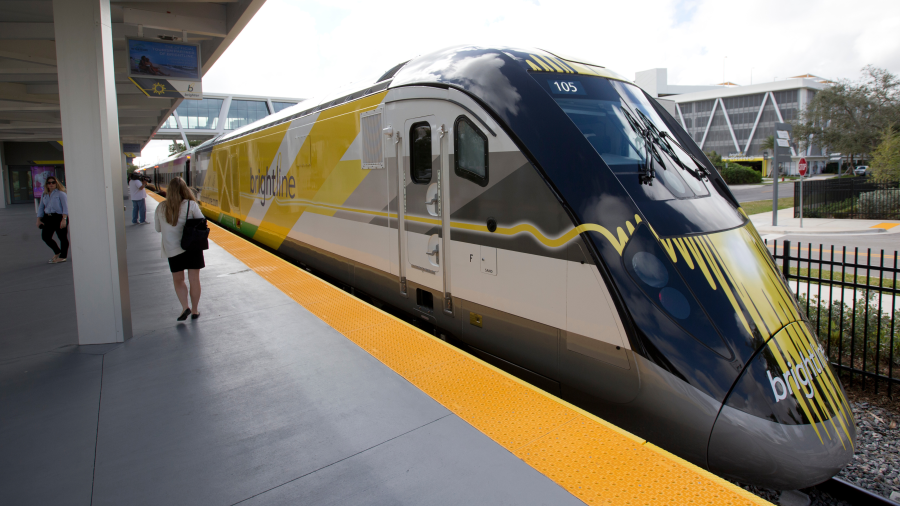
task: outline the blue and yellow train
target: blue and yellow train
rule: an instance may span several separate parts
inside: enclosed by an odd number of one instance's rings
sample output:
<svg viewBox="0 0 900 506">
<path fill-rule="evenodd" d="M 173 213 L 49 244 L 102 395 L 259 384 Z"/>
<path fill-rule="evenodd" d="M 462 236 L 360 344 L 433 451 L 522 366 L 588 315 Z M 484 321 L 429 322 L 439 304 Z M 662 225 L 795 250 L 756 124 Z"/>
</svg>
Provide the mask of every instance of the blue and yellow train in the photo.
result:
<svg viewBox="0 0 900 506">
<path fill-rule="evenodd" d="M 841 385 L 813 331 L 755 229 L 719 175 L 688 134 L 656 101 L 626 79 L 602 67 L 541 51 L 509 48 L 453 47 L 400 64 L 367 86 L 300 104 L 212 140 L 147 172 L 161 186 L 175 174 L 184 177 L 198 194 L 204 213 L 211 219 L 370 296 L 427 321 L 468 345 L 472 352 L 724 478 L 781 489 L 799 489 L 830 479 L 852 458 L 856 425 Z"/>
</svg>

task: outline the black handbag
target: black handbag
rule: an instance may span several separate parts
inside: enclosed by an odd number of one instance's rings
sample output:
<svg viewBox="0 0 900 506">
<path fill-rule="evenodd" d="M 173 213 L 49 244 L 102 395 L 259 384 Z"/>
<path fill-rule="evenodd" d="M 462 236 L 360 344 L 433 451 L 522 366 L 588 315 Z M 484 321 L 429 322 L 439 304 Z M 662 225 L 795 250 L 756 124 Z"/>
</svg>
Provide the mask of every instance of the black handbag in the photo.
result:
<svg viewBox="0 0 900 506">
<path fill-rule="evenodd" d="M 210 231 L 208 227 L 206 218 L 195 219 L 193 218 L 187 218 L 190 214 L 190 203 L 193 201 L 188 201 L 186 217 L 181 243 L 181 247 L 186 251 L 201 251 L 209 248 L 208 239 Z"/>
</svg>

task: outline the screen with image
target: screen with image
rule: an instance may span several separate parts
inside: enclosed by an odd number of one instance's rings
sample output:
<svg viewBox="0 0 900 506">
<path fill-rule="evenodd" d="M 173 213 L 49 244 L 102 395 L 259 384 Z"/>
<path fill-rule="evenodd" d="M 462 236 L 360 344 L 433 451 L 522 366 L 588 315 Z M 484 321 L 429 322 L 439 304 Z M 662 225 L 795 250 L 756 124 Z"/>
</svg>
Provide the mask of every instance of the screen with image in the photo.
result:
<svg viewBox="0 0 900 506">
<path fill-rule="evenodd" d="M 132 39 L 128 39 L 128 53 L 131 76 L 158 76 L 173 79 L 200 80 L 200 70 L 199 47 L 195 45 Z"/>
<path fill-rule="evenodd" d="M 56 171 L 54 166 L 32 166 L 31 170 L 33 181 L 34 198 L 39 199 L 44 191 L 44 184 L 47 178 L 51 176 L 56 176 Z"/>
</svg>

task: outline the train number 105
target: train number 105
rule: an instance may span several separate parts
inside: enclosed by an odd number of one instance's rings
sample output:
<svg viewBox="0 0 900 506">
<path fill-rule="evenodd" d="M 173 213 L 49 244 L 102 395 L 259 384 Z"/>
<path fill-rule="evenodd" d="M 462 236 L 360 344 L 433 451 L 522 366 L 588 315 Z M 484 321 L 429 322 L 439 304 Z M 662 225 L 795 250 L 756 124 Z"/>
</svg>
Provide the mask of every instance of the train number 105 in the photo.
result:
<svg viewBox="0 0 900 506">
<path fill-rule="evenodd" d="M 582 85 L 579 81 L 564 81 L 552 80 L 549 81 L 550 89 L 553 94 L 586 95 Z"/>
</svg>

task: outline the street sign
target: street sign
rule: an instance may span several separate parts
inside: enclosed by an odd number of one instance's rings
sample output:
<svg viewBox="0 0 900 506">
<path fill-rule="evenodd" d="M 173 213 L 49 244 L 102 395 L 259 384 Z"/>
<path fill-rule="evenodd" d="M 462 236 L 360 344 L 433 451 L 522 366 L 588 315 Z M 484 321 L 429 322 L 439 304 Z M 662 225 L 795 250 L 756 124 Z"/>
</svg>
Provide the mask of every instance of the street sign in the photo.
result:
<svg viewBox="0 0 900 506">
<path fill-rule="evenodd" d="M 788 123 L 776 123 L 775 128 L 776 132 L 774 140 L 775 142 L 775 149 L 773 150 L 780 158 L 783 156 L 784 158 L 778 161 L 787 161 L 792 154 L 790 141 L 792 130 L 792 125 Z"/>
<path fill-rule="evenodd" d="M 805 159 L 806 158 L 801 158 L 798 164 L 799 174 L 804 177 L 807 171 L 807 163 Z"/>
<path fill-rule="evenodd" d="M 788 123 L 775 123 L 775 127 L 776 133 L 773 140 L 775 140 L 772 159 L 773 167 L 772 175 L 773 179 L 773 206 L 772 225 L 777 227 L 778 207 L 778 192 L 779 186 L 778 182 L 779 174 L 779 163 L 783 161 L 789 161 L 792 154 L 789 141 L 792 130 L 792 125 Z"/>
</svg>

